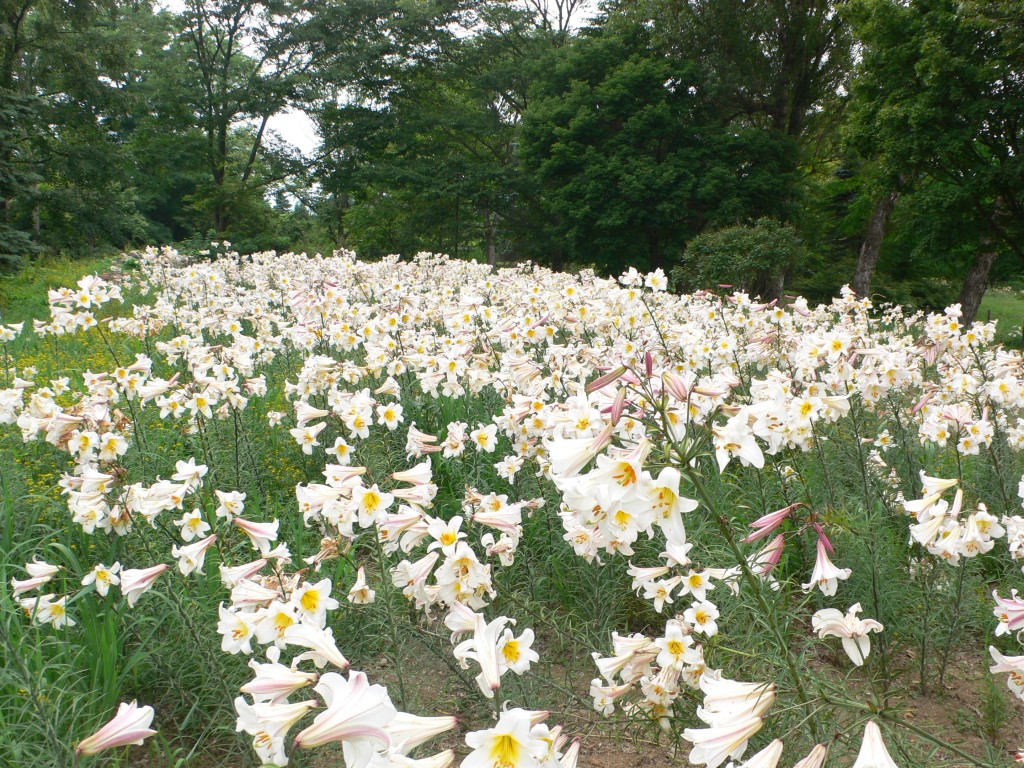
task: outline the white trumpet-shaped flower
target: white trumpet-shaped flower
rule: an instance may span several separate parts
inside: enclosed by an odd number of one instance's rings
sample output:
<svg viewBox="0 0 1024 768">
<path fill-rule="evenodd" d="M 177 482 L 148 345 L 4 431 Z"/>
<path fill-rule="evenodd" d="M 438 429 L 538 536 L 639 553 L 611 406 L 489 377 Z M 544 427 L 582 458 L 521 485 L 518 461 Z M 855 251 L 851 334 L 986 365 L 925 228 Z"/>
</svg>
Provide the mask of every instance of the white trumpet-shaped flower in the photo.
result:
<svg viewBox="0 0 1024 768">
<path fill-rule="evenodd" d="M 364 768 L 369 765 L 376 751 L 391 747 L 391 737 L 386 728 L 398 713 L 382 685 L 371 685 L 363 672 L 353 671 L 347 681 L 342 675 L 333 672 L 324 674 L 314 689 L 324 697 L 327 709 L 316 716 L 314 723 L 295 736 L 295 746 L 302 748 L 309 748 L 332 742 L 342 742 L 345 752 L 345 760 L 348 768 Z"/>
<path fill-rule="evenodd" d="M 828 547 L 823 537 L 819 537 L 817 547 L 817 555 L 814 568 L 812 572 L 810 581 L 802 586 L 805 593 L 817 585 L 825 596 L 834 596 L 838 586 L 838 581 L 848 579 L 853 571 L 849 569 L 841 569 L 835 566 L 828 556 Z"/>
<path fill-rule="evenodd" d="M 523 709 L 515 708 L 502 713 L 496 725 L 492 728 L 471 732 L 466 735 L 466 744 L 474 750 L 462 761 L 462 768 L 538 768 L 542 765 L 541 758 L 548 754 L 549 746 L 545 740 L 533 735 L 532 713 Z"/>
<path fill-rule="evenodd" d="M 884 743 L 880 729 L 874 721 L 867 721 L 861 747 L 856 760 L 852 768 L 898 768 L 889 753 Z"/>
<path fill-rule="evenodd" d="M 868 636 L 869 632 L 881 632 L 884 628 L 882 624 L 872 619 L 860 619 L 856 616 L 862 609 L 860 603 L 855 603 L 845 615 L 839 610 L 828 608 L 817 611 L 812 618 L 812 627 L 822 639 L 829 636 L 841 638 L 844 650 L 854 664 L 861 667 L 870 653 L 870 640 Z"/>
</svg>

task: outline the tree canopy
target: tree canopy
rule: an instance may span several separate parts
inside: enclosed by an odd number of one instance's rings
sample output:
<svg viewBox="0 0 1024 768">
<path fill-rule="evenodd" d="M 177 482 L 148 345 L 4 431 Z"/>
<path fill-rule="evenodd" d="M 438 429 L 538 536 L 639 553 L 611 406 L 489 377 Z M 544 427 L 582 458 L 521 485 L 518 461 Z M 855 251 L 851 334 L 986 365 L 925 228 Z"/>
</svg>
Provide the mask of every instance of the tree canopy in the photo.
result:
<svg viewBox="0 0 1024 768">
<path fill-rule="evenodd" d="M 908 282 L 938 279 L 950 288 L 915 295 L 925 304 L 959 298 L 969 317 L 988 282 L 1024 273 L 1024 175 L 1021 154 L 1024 71 L 1024 6 L 1002 0 L 807 0 L 621 0 L 597 4 L 498 0 L 188 0 L 176 6 L 117 0 L 3 0 L 0 18 L 0 253 L 8 262 L 47 252 L 78 254 L 157 241 L 193 246 L 226 239 L 243 249 L 359 249 L 366 257 L 434 251 L 496 263 L 529 259 L 562 268 L 591 266 L 603 271 L 688 265 L 711 244 L 766 242 L 788 232 L 828 270 L 796 270 L 781 256 L 768 258 L 757 289 L 790 287 L 823 298 L 851 280 L 858 292 L 905 298 Z M 315 126 L 321 143 L 303 152 L 273 128 L 284 113 L 305 113 Z"/>
</svg>

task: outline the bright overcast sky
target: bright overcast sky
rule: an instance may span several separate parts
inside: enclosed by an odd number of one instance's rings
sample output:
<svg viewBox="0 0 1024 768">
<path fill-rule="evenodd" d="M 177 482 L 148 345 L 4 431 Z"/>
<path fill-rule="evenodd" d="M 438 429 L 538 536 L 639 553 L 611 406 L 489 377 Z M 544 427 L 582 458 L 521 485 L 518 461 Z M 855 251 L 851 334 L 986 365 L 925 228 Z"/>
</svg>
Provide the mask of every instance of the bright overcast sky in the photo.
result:
<svg viewBox="0 0 1024 768">
<path fill-rule="evenodd" d="M 296 147 L 306 156 L 312 155 L 320 144 L 320 139 L 313 122 L 305 112 L 289 110 L 273 116 L 268 121 L 268 127 L 276 132 L 286 141 Z"/>
</svg>

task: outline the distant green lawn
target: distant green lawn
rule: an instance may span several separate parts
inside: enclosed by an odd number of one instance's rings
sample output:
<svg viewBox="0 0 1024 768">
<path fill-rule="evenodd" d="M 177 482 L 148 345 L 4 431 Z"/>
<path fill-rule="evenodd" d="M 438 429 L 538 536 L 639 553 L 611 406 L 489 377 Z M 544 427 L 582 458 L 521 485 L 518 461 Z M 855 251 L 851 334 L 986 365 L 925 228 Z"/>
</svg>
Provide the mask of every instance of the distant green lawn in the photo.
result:
<svg viewBox="0 0 1024 768">
<path fill-rule="evenodd" d="M 12 323 L 35 319 L 45 319 L 49 318 L 48 289 L 75 285 L 82 275 L 105 272 L 113 260 L 110 255 L 76 260 L 49 257 L 37 259 L 14 272 L 0 277 L 0 322 Z"/>
<path fill-rule="evenodd" d="M 996 341 L 1020 348 L 1024 323 L 1024 292 L 1006 288 L 990 288 L 985 295 L 980 308 L 977 319 L 983 321 L 987 321 L 990 315 L 992 320 L 998 320 L 997 328 Z"/>
</svg>

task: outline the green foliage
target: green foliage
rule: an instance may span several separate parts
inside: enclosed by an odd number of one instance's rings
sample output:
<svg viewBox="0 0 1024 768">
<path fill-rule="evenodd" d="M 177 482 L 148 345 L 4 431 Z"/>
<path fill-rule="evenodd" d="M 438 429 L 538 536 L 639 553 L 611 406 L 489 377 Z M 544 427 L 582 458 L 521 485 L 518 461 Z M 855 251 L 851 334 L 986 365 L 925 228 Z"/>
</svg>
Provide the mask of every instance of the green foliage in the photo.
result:
<svg viewBox="0 0 1024 768">
<path fill-rule="evenodd" d="M 689 240 L 707 227 L 759 215 L 786 215 L 784 190 L 792 180 L 786 171 L 795 146 L 783 135 L 733 124 L 716 109 L 714 87 L 693 63 L 683 58 L 652 57 L 645 28 L 619 25 L 577 39 L 551 53 L 531 91 L 531 107 L 524 124 L 522 153 L 526 169 L 534 171 L 543 189 L 541 204 L 552 217 L 555 235 L 569 249 L 571 259 L 592 261 L 610 272 L 626 264 L 652 268 L 669 264 Z"/>
<path fill-rule="evenodd" d="M 765 298 L 778 298 L 785 277 L 808 265 L 811 256 L 794 227 L 763 217 L 751 225 L 734 226 L 699 235 L 689 242 L 680 264 L 672 273 L 675 284 L 682 290 L 687 291 L 716 287 L 720 284 L 730 284 L 737 288 Z"/>
<path fill-rule="evenodd" d="M 276 6 L 277 20 L 270 26 L 263 4 L 227 3 L 219 16 L 200 3 L 172 13 L 147 3 L 56 4 L 45 0 L 29 0 L 2 41 L 4 69 L 0 76 L 0 262 L 39 251 L 91 256 L 97 249 L 187 238 L 210 229 L 256 248 L 285 246 L 284 238 L 263 237 L 268 224 L 278 213 L 268 200 L 270 188 L 288 185 L 304 170 L 296 154 L 260 125 L 263 120 L 281 111 L 295 94 L 301 74 L 300 38 L 293 22 L 294 10 Z M 238 42 L 245 35 L 261 43 L 245 52 Z M 205 29 L 204 43 L 195 42 L 198 28 Z"/>
<path fill-rule="evenodd" d="M 75 284 L 84 273 L 103 273 L 110 267 L 113 253 L 84 259 L 74 260 L 64 257 L 37 257 L 10 274 L 0 276 L 0 317 L 4 323 L 22 322 L 47 316 L 49 309 L 47 295 L 47 290 Z"/>
<path fill-rule="evenodd" d="M 884 302 L 909 308 L 931 311 L 938 311 L 956 302 L 958 287 L 954 282 L 932 278 L 912 278 L 904 281 L 886 274 L 872 286 L 873 299 L 879 302 Z"/>
<path fill-rule="evenodd" d="M 1021 6 L 998 2 L 959 3 L 947 0 L 900 3 L 889 0 L 857 0 L 844 9 L 865 49 L 851 89 L 848 118 L 843 130 L 847 143 L 865 157 L 874 159 L 889 184 L 918 193 L 927 207 L 913 219 L 913 250 L 925 253 L 931 269 L 964 262 L 978 247 L 981 239 L 999 243 L 1004 254 L 1024 252 L 1024 222 L 1021 181 L 1024 163 L 1019 150 L 1024 135 L 1019 106 L 1024 97 L 1019 71 Z"/>
<path fill-rule="evenodd" d="M 790 4 L 759 0 L 636 0 L 608 5 L 584 27 L 531 4 L 517 6 L 501 0 L 255 2 L 251 0 L 188 1 L 173 9 L 147 2 L 24 0 L 0 27 L 0 269 L 10 269 L 38 251 L 79 256 L 151 242 L 195 243 L 227 239 L 244 250 L 357 248 L 365 257 L 433 251 L 466 258 L 594 267 L 603 272 L 677 265 L 693 237 L 764 217 L 792 225 L 809 251 L 836 268 L 792 276 L 811 298 L 825 300 L 849 280 L 876 200 L 894 190 L 900 193 L 877 264 L 883 295 L 932 305 L 922 290 L 932 277 L 958 282 L 982 247 L 1000 251 L 989 281 L 1010 280 L 1024 273 L 1024 209 L 1019 65 L 1021 9 L 1000 0 L 856 0 L 838 7 L 830 0 Z M 288 110 L 306 111 L 324 142 L 314 156 L 303 157 L 269 126 Z M 722 282 L 742 282 L 740 275 L 718 275 Z"/>
<path fill-rule="evenodd" d="M 525 108 L 528 59 L 544 47 L 544 40 L 530 33 L 526 14 L 503 3 L 423 3 L 411 14 L 390 0 L 332 7 L 319 21 L 330 40 L 344 40 L 344 50 L 328 56 L 320 75 L 334 82 L 350 81 L 359 98 L 339 103 L 334 97 L 314 104 L 313 112 L 324 138 L 325 155 L 318 171 L 330 196 L 325 212 L 336 218 L 340 241 L 371 258 L 397 252 L 410 255 L 422 250 L 449 253 L 457 257 L 487 258 L 489 250 L 507 256 L 518 241 L 517 226 L 536 228 L 536 220 L 523 221 L 529 202 L 516 155 L 518 124 Z M 377 59 L 362 59 L 372 50 Z"/>
<path fill-rule="evenodd" d="M 29 234 L 19 226 L 16 213 L 12 208 L 12 202 L 31 194 L 34 186 L 40 178 L 35 172 L 21 145 L 25 125 L 33 119 L 40 102 L 32 97 L 23 95 L 6 87 L 0 87 L 0 271 L 17 266 L 19 256 L 31 253 L 37 249 Z"/>
<path fill-rule="evenodd" d="M 732 113 L 744 115 L 745 120 L 798 139 L 818 133 L 817 117 L 831 113 L 839 92 L 848 80 L 854 39 L 848 24 L 837 14 L 833 0 L 809 0 L 799 3 L 780 3 L 773 0 L 631 0 L 622 4 L 630 18 L 650 27 L 655 48 L 671 56 L 693 60 L 706 78 L 716 83 L 715 99 Z"/>
</svg>

